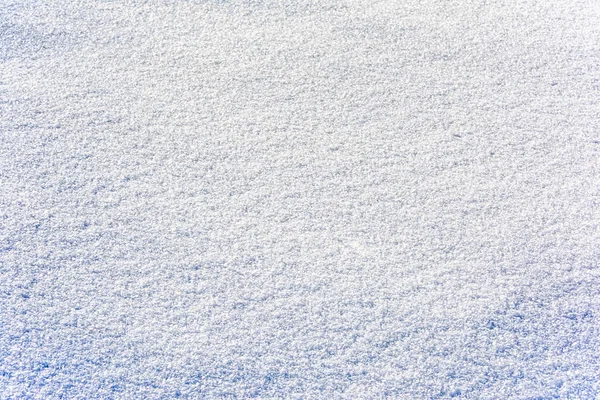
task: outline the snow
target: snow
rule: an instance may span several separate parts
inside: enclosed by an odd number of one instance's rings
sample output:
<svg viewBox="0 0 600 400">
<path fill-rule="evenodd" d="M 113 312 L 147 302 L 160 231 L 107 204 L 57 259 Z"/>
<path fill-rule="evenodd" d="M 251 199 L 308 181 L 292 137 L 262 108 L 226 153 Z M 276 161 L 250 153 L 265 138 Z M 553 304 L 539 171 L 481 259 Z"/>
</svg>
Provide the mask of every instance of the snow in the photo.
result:
<svg viewBox="0 0 600 400">
<path fill-rule="evenodd" d="M 0 1 L 0 398 L 201 398 L 596 399 L 600 394 L 600 9 L 594 0 L 461 1 L 265 0 Z"/>
</svg>

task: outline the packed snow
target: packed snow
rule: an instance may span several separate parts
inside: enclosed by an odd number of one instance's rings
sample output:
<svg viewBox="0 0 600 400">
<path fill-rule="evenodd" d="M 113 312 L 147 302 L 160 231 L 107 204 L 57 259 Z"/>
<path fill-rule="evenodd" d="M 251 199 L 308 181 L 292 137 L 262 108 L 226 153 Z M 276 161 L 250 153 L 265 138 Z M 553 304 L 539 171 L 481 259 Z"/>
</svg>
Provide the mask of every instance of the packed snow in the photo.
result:
<svg viewBox="0 0 600 400">
<path fill-rule="evenodd" d="M 600 5 L 596 0 L 336 0 L 154 0 L 74 1 L 0 0 L 0 399 L 296 398 L 301 399 L 600 399 Z"/>
</svg>

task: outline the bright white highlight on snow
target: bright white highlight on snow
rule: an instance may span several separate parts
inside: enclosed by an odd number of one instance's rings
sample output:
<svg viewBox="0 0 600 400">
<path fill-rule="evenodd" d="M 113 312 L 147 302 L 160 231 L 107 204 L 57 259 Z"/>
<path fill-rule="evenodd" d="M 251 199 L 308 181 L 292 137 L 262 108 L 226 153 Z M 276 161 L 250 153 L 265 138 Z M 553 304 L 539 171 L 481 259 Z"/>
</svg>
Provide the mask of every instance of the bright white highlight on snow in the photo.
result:
<svg viewBox="0 0 600 400">
<path fill-rule="evenodd" d="M 336 1 L 265 0 L 31 1 L 0 0 L 0 399 L 44 398 L 161 399 L 165 398 L 440 399 L 593 399 L 600 396 L 600 15 L 595 0 Z"/>
</svg>

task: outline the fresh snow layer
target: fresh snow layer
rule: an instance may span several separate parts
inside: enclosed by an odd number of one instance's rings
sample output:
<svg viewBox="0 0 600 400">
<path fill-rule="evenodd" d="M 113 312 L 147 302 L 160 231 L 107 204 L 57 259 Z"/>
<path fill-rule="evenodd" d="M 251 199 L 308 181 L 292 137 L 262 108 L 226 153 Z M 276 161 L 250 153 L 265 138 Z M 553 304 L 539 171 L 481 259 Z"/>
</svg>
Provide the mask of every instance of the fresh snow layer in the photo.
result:
<svg viewBox="0 0 600 400">
<path fill-rule="evenodd" d="M 385 0 L 222 0 L 72 1 L 0 0 L 0 399 L 165 399 L 169 398 L 436 399 L 600 399 L 600 7 L 596 0 Z"/>
</svg>

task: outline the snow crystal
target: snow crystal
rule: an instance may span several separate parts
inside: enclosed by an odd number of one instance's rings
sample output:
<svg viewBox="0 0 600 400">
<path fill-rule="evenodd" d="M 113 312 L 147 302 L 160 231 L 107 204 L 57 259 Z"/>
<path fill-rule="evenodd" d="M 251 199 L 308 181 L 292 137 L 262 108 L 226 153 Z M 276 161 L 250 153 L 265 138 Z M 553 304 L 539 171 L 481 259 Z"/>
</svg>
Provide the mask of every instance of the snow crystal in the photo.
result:
<svg viewBox="0 0 600 400">
<path fill-rule="evenodd" d="M 593 399 L 600 396 L 600 10 L 593 0 L 463 1 L 267 0 L 29 1 L 0 0 L 0 398 L 424 398 L 516 399 L 551 398 Z"/>
</svg>

